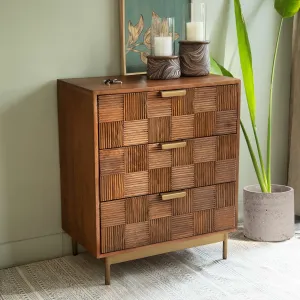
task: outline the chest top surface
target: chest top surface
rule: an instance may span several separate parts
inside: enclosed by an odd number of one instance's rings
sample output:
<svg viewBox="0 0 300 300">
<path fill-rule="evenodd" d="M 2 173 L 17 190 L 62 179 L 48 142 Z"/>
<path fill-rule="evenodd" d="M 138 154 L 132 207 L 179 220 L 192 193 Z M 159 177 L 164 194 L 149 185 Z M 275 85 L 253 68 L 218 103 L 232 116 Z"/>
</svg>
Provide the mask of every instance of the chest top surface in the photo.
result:
<svg viewBox="0 0 300 300">
<path fill-rule="evenodd" d="M 225 85 L 238 84 L 240 80 L 233 78 L 215 75 L 211 75 L 202 77 L 185 77 L 175 80 L 148 80 L 145 75 L 135 75 L 133 76 L 112 76 L 98 77 L 84 78 L 62 79 L 57 82 L 64 82 L 80 88 L 98 95 L 113 94 L 120 94 L 134 91 L 137 92 L 144 92 L 164 90 L 170 90 L 184 88 L 188 88 L 212 86 Z M 104 84 L 104 80 L 109 79 L 107 78 L 113 79 L 117 78 L 123 82 L 123 84 L 115 84 L 108 86 Z"/>
</svg>

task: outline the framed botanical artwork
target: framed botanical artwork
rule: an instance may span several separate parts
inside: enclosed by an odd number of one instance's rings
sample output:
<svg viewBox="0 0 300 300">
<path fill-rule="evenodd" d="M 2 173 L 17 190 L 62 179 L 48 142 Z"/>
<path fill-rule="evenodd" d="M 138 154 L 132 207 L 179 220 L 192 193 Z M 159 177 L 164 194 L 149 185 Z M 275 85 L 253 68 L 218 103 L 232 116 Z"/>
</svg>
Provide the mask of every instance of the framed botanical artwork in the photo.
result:
<svg viewBox="0 0 300 300">
<path fill-rule="evenodd" d="M 153 17 L 175 17 L 175 54 L 178 53 L 178 41 L 185 38 L 185 25 L 189 18 L 188 7 L 190 0 L 120 0 L 120 19 L 121 41 L 121 53 L 122 73 L 123 75 L 144 74 L 146 73 L 147 63 L 147 57 L 150 53 L 151 31 L 151 23 Z"/>
</svg>

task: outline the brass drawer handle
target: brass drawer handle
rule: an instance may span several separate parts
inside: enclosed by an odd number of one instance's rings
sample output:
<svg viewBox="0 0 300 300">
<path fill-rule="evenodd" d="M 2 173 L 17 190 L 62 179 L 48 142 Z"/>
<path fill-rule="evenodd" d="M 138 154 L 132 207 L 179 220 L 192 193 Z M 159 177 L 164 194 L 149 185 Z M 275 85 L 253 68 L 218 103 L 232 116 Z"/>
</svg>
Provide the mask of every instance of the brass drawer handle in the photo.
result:
<svg viewBox="0 0 300 300">
<path fill-rule="evenodd" d="M 173 90 L 171 91 L 161 91 L 161 97 L 166 98 L 173 97 L 186 96 L 186 90 Z"/>
<path fill-rule="evenodd" d="M 187 146 L 187 142 L 173 142 L 175 143 L 171 143 L 161 144 L 162 151 L 163 150 L 169 150 L 174 149 L 183 148 Z"/>
<path fill-rule="evenodd" d="M 161 194 L 162 200 L 165 201 L 175 199 L 182 198 L 186 197 L 186 192 L 174 192 L 172 193 L 167 193 Z"/>
</svg>

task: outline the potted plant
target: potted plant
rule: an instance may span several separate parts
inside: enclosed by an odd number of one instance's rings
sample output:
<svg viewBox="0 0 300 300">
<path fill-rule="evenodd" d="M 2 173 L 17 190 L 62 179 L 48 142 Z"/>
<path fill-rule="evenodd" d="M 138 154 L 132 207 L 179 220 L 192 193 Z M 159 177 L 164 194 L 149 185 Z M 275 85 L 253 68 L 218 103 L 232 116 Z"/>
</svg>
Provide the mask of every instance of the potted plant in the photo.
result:
<svg viewBox="0 0 300 300">
<path fill-rule="evenodd" d="M 270 88 L 268 127 L 266 164 L 264 162 L 256 126 L 256 104 L 254 80 L 251 49 L 246 25 L 243 16 L 240 1 L 234 0 L 236 27 L 239 52 L 244 84 L 254 139 L 254 141 L 251 141 L 247 130 L 241 120 L 241 126 L 249 151 L 257 177 L 259 185 L 248 186 L 244 188 L 244 235 L 251 239 L 261 241 L 281 241 L 289 239 L 294 236 L 294 191 L 291 187 L 273 184 L 271 180 L 271 151 L 272 129 L 272 116 L 273 86 L 279 41 L 284 19 L 292 17 L 300 10 L 300 0 L 275 0 L 275 8 L 281 17 L 274 55 Z M 212 67 L 213 73 L 221 74 L 225 76 L 232 76 L 232 74 L 222 66 L 212 59 Z"/>
</svg>

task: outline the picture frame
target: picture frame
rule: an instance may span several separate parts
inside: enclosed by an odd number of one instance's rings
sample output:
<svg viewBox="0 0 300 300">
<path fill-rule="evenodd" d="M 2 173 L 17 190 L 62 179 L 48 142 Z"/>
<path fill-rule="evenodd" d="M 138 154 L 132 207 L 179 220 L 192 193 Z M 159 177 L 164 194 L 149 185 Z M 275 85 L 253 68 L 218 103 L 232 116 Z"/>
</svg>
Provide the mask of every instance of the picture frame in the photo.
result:
<svg viewBox="0 0 300 300">
<path fill-rule="evenodd" d="M 129 75 L 146 74 L 147 66 L 147 57 L 150 53 L 151 27 L 152 17 L 175 17 L 175 55 L 178 55 L 179 46 L 178 41 L 184 39 L 185 39 L 185 28 L 186 24 L 189 20 L 189 4 L 191 0 L 120 0 L 120 33 L 121 55 L 121 69 L 122 75 Z"/>
</svg>

